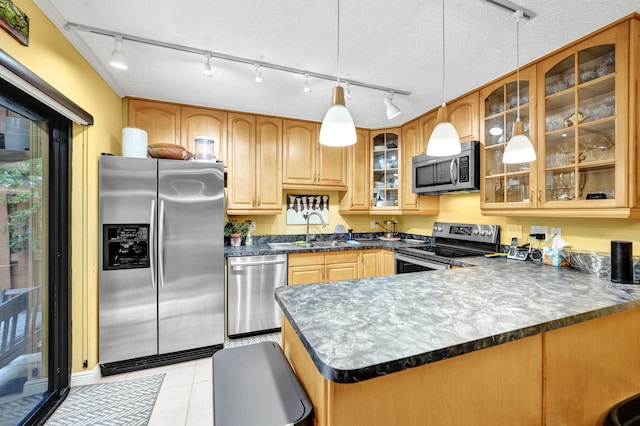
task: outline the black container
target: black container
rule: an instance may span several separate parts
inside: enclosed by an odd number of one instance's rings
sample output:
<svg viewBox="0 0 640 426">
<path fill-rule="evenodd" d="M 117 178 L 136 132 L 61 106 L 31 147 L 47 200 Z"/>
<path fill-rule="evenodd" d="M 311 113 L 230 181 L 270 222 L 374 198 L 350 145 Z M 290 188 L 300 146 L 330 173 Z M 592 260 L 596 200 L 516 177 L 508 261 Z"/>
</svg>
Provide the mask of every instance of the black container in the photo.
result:
<svg viewBox="0 0 640 426">
<path fill-rule="evenodd" d="M 616 283 L 633 284 L 633 267 L 632 246 L 632 242 L 628 241 L 615 241 L 611 241 L 611 281 Z"/>
</svg>

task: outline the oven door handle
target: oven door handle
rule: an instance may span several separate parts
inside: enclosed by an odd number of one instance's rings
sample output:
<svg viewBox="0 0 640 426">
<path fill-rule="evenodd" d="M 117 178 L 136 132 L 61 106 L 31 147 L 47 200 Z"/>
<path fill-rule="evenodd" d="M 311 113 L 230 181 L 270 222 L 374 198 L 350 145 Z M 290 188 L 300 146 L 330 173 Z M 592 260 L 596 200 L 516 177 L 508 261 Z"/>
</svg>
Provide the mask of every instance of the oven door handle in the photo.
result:
<svg viewBox="0 0 640 426">
<path fill-rule="evenodd" d="M 407 256 L 396 252 L 393 257 L 398 260 L 424 267 L 430 268 L 436 270 L 447 269 L 451 269 L 451 265 L 442 263 L 434 262 L 429 261 L 421 258 L 411 257 L 413 256 Z"/>
</svg>

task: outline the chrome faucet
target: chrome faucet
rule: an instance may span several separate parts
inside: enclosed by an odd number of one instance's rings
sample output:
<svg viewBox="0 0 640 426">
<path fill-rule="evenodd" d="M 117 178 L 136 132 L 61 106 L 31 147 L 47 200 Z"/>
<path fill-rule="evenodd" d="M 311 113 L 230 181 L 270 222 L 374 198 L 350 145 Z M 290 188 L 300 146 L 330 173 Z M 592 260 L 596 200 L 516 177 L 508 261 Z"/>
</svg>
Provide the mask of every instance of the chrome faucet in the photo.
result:
<svg viewBox="0 0 640 426">
<path fill-rule="evenodd" d="M 309 243 L 309 225 L 310 217 L 313 215 L 317 215 L 320 219 L 323 228 L 327 227 L 322 217 L 318 212 L 314 211 L 312 211 L 307 215 L 306 222 L 306 238 L 304 242 Z"/>
</svg>

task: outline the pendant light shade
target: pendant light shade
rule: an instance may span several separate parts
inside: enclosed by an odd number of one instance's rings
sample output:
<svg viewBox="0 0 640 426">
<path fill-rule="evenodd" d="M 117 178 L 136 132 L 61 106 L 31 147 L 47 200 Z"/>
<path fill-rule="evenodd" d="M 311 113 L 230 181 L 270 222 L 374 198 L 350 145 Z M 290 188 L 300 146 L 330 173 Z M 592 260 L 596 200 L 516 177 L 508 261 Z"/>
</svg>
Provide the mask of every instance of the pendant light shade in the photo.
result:
<svg viewBox="0 0 640 426">
<path fill-rule="evenodd" d="M 520 119 L 520 91 L 519 68 L 519 22 L 524 13 L 520 10 L 514 13 L 516 24 L 516 48 L 517 70 L 516 78 L 517 90 L 517 117 L 513 129 L 513 136 L 508 142 L 505 148 L 502 162 L 506 164 L 513 164 L 530 162 L 536 160 L 536 154 L 532 143 L 524 133 L 524 124 Z"/>
<path fill-rule="evenodd" d="M 461 151 L 461 145 L 459 136 L 454 126 L 448 120 L 446 105 L 444 104 L 438 109 L 437 124 L 432 133 L 428 142 L 426 154 L 432 156 L 446 156 L 459 154 Z"/>
<path fill-rule="evenodd" d="M 357 139 L 355 127 L 353 120 L 345 105 L 344 89 L 340 85 L 340 6 L 340 0 L 337 0 L 337 64 L 338 68 L 337 79 L 337 85 L 334 87 L 332 97 L 332 105 L 324 117 L 321 127 L 319 137 L 320 144 L 333 147 L 342 147 L 352 145 L 356 143 Z"/>
<path fill-rule="evenodd" d="M 503 163 L 508 164 L 512 164 L 536 161 L 536 154 L 532 144 L 528 137 L 524 133 L 524 122 L 517 120 L 514 125 L 513 135 L 506 147 L 503 156 Z"/>
<path fill-rule="evenodd" d="M 438 109 L 437 124 L 432 133 L 427 144 L 426 154 L 432 156 L 446 156 L 459 154 L 461 151 L 460 139 L 454 126 L 448 120 L 448 116 L 446 108 L 444 88 L 445 84 L 445 3 L 444 0 L 442 2 L 442 89 L 443 99 L 442 106 Z"/>
<path fill-rule="evenodd" d="M 355 144 L 357 140 L 355 126 L 352 118 L 349 112 L 345 106 L 344 95 L 344 90 L 340 85 L 333 89 L 332 105 L 327 112 L 324 118 L 320 129 L 319 140 L 320 144 L 327 146 L 338 147 L 347 146 Z"/>
</svg>

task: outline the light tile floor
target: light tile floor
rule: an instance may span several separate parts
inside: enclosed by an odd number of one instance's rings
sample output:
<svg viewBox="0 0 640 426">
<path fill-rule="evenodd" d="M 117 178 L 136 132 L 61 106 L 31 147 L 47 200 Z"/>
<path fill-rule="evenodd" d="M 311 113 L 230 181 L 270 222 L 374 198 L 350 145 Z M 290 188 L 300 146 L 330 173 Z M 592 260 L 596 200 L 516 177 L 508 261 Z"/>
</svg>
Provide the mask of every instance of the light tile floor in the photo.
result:
<svg viewBox="0 0 640 426">
<path fill-rule="evenodd" d="M 100 379 L 99 383 L 112 382 L 161 373 L 166 373 L 149 422 L 149 426 L 190 426 L 213 425 L 212 361 L 210 357 L 197 360 L 161 367 L 104 377 Z M 280 332 L 225 341 L 224 348 L 232 347 L 265 341 L 274 341 L 281 345 Z"/>
</svg>

